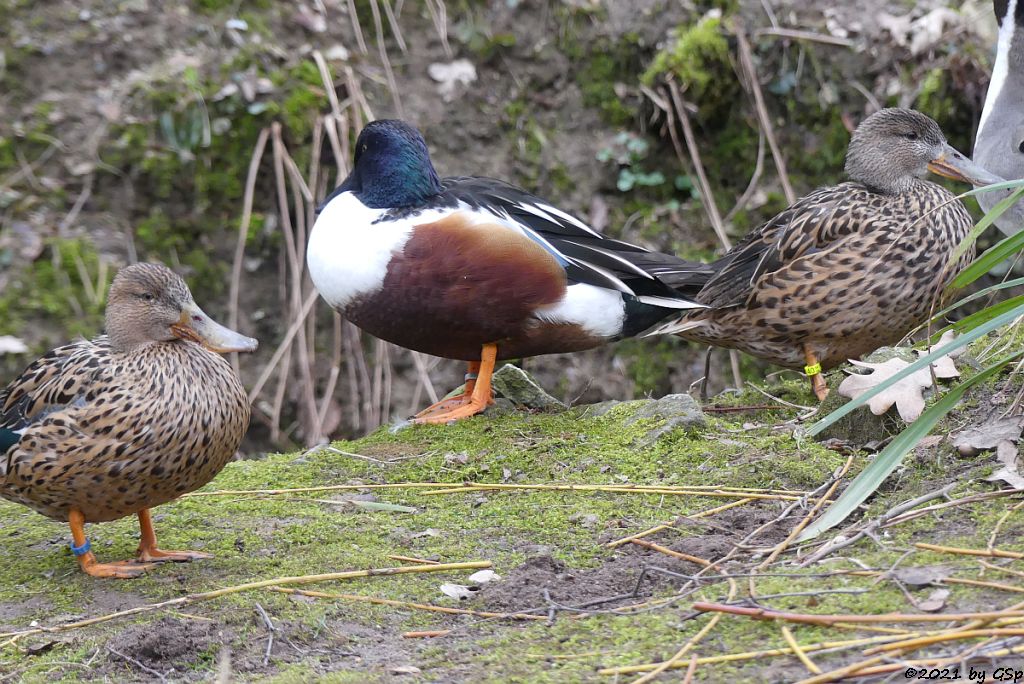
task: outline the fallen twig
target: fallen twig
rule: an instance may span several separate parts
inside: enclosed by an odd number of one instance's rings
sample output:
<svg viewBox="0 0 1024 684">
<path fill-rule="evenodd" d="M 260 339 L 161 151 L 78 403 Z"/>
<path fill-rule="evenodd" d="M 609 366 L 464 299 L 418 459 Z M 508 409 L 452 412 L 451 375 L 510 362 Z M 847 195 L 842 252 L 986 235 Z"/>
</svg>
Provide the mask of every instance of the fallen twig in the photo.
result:
<svg viewBox="0 0 1024 684">
<path fill-rule="evenodd" d="M 784 552 L 803 530 L 815 517 L 824 505 L 831 497 L 850 468 L 854 459 L 851 455 L 839 471 L 833 475 L 833 481 L 824 494 L 807 514 L 791 531 L 783 541 L 776 545 L 766 559 L 757 566 L 755 570 L 763 569 L 776 560 L 780 554 Z"/>
<path fill-rule="evenodd" d="M 424 611 L 502 619 L 508 619 L 530 621 L 543 621 L 547 619 L 545 616 L 517 613 L 492 612 L 408 602 L 361 595 L 323 592 L 280 587 L 268 587 L 268 591 L 318 598 L 333 599 L 378 604 Z"/>
<path fill-rule="evenodd" d="M 919 614 L 907 614 L 895 613 L 871 615 L 844 615 L 840 614 L 822 615 L 795 613 L 743 606 L 704 602 L 697 602 L 692 605 L 693 610 L 705 612 L 713 611 L 738 615 L 764 620 L 781 620 L 798 623 L 830 626 L 838 622 L 849 623 L 867 623 L 932 622 L 951 622 L 984 619 L 995 619 L 1007 617 L 1024 617 L 1024 610 L 1014 610 L 950 614 L 923 613 Z"/>
<path fill-rule="evenodd" d="M 281 585 L 296 584 L 306 584 L 331 581 L 337 581 L 376 576 L 489 568 L 493 565 L 489 560 L 431 565 L 421 565 L 371 569 L 298 576 L 289 576 L 252 582 L 215 590 L 183 596 L 157 603 L 147 604 L 97 617 L 61 625 L 37 627 L 13 632 L 0 633 L 0 637 L 8 640 L 0 643 L 0 647 L 11 645 L 21 638 L 37 634 L 64 632 L 125 617 L 191 604 L 233 594 Z"/>
<path fill-rule="evenodd" d="M 642 538 L 663 530 L 673 528 L 675 523 L 663 523 L 632 535 L 609 542 L 605 545 L 609 548 L 615 548 L 636 539 Z M 681 517 L 692 519 L 696 519 L 706 517 L 736 507 L 741 506 L 756 500 L 748 497 L 703 511 Z"/>
<path fill-rule="evenodd" d="M 821 670 L 807 655 L 803 648 L 801 648 L 789 628 L 783 625 L 781 631 L 786 642 L 792 650 L 794 654 L 809 671 L 813 674 L 821 674 Z"/>
<path fill-rule="evenodd" d="M 915 543 L 914 546 L 919 549 L 959 555 L 966 555 L 1020 559 L 1024 558 L 1024 553 L 1021 553 L 996 549 L 973 549 L 953 547 L 924 543 Z"/>
</svg>

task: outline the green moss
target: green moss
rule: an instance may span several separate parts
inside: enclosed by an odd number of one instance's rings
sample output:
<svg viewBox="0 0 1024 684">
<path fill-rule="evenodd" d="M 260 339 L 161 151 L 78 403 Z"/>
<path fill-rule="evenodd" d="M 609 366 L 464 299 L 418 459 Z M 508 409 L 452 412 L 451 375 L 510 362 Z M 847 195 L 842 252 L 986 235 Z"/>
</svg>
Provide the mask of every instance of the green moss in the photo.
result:
<svg viewBox="0 0 1024 684">
<path fill-rule="evenodd" d="M 77 314 L 67 323 L 71 335 L 93 334 L 101 325 L 105 298 L 101 297 L 109 283 L 109 272 L 106 281 L 95 282 L 99 271 L 98 255 L 89 241 L 78 238 L 54 240 L 48 244 L 49 259 L 46 254 L 31 264 L 23 277 L 15 280 L 0 295 L 0 334 L 18 334 L 24 323 L 23 317 L 27 312 L 52 319 L 61 319 L 70 308 Z M 98 298 L 90 298 L 88 292 L 99 284 Z M 87 276 L 90 282 L 86 286 L 80 281 Z"/>
<path fill-rule="evenodd" d="M 158 569 L 142 579 L 122 584 L 98 582 L 73 570 L 73 560 L 62 547 L 63 527 L 16 505 L 0 502 L 6 524 L 0 532 L 0 553 L 7 559 L 0 574 L 0 607 L 9 609 L 32 596 L 27 613 L 12 613 L 15 627 L 35 619 L 47 625 L 105 595 L 121 608 L 263 578 L 392 565 L 391 553 L 449 561 L 488 559 L 505 575 L 531 555 L 550 553 L 579 575 L 631 552 L 608 550 L 603 541 L 721 504 L 723 499 L 573 491 L 496 491 L 431 495 L 418 488 L 371 490 L 376 500 L 413 506 L 416 514 L 365 511 L 342 502 L 357 491 L 322 491 L 286 496 L 189 497 L 154 510 L 158 533 L 164 545 L 214 552 L 212 561 Z M 786 432 L 711 417 L 704 432 L 673 431 L 649 447 L 637 444 L 653 425 L 650 420 L 628 422 L 638 405 L 626 403 L 595 419 L 586 406 L 552 415 L 514 414 L 474 419 L 455 426 L 420 426 L 392 434 L 385 429 L 332 451 L 270 456 L 264 460 L 231 463 L 207 489 L 235 490 L 409 482 L 609 483 L 693 484 L 814 490 L 847 458 L 813 441 L 798 442 Z M 680 609 L 693 600 L 721 600 L 726 586 L 714 583 L 675 606 L 628 615 L 605 614 L 527 625 L 470 620 L 361 603 L 298 600 L 271 592 L 239 594 L 187 607 L 188 620 L 212 619 L 224 642 L 239 654 L 261 648 L 266 635 L 252 608 L 258 600 L 296 647 L 320 653 L 394 639 L 404 630 L 457 628 L 450 638 L 423 644 L 403 658 L 438 679 L 469 676 L 477 681 L 554 682 L 591 680 L 595 668 L 651 662 L 668 657 L 710 618 L 684 619 Z M 857 576 L 820 577 L 821 567 L 805 571 L 785 565 L 752 581 L 760 598 L 759 602 L 781 610 L 821 613 L 879 613 L 908 610 L 905 596 L 895 584 Z M 867 539 L 846 551 L 858 564 L 837 560 L 826 568 L 890 567 L 915 540 L 933 539 L 937 524 L 950 531 L 948 542 L 983 548 L 1007 503 L 990 500 L 889 529 L 882 547 Z M 0 666 L 31 682 L 68 663 L 82 664 L 129 623 L 117 621 L 67 633 L 53 650 L 26 659 L 14 649 L 0 650 Z M 445 603 L 436 586 L 443 581 L 464 581 L 461 573 L 409 575 L 320 584 L 316 589 L 419 602 Z M 344 672 L 326 673 L 315 657 L 284 659 L 276 652 L 264 681 L 389 681 L 387 668 L 354 658 Z M 714 629 L 715 652 L 733 652 L 783 646 L 776 624 L 727 617 Z M 866 515 L 878 514 L 942 481 L 949 469 L 909 463 L 912 472 L 871 500 Z M 104 561 L 129 556 L 138 541 L 134 520 L 90 526 L 92 544 Z M 763 660 L 707 668 L 704 681 L 750 680 L 766 666 Z M 188 667 L 200 677 L 215 671 L 217 646 L 201 649 Z M 668 546 L 707 534 L 700 528 L 680 524 L 657 539 Z M 807 382 L 792 380 L 769 389 L 796 402 L 808 400 Z M 801 643 L 836 639 L 834 630 L 803 625 L 793 629 Z M 736 418 L 770 426 L 790 415 L 785 409 Z M 985 599 L 981 591 L 954 586 L 951 606 Z M 999 545 L 1015 550 L 1019 522 L 1008 521 Z M 948 561 L 947 557 L 921 553 L 913 564 Z M 137 617 L 136 629 L 155 624 L 156 614 Z M 764 516 L 776 516 L 781 503 L 764 502 Z M 966 484 L 956 495 L 984 491 L 986 486 Z M 672 596 L 673 583 L 654 591 L 654 598 Z M 750 391 L 735 402 L 764 400 Z M 597 521 L 591 526 L 578 524 L 584 514 Z M 352 458 L 345 453 L 365 454 L 375 461 Z M 867 460 L 857 456 L 853 473 Z M 837 663 L 822 655 L 818 664 Z"/>
<path fill-rule="evenodd" d="M 597 108 L 611 124 L 622 125 L 635 120 L 637 113 L 636 105 L 631 106 L 616 92 L 616 84 L 630 80 L 635 72 L 629 65 L 628 60 L 624 64 L 623 57 L 627 55 L 636 56 L 636 51 L 629 48 L 629 43 L 615 45 L 605 42 L 598 45 L 585 57 L 576 79 L 581 89 L 584 102 L 587 106 Z"/>
<path fill-rule="evenodd" d="M 702 104 L 711 95 L 718 99 L 730 88 L 723 88 L 724 83 L 733 82 L 719 79 L 725 69 L 729 69 L 729 48 L 722 31 L 720 17 L 706 16 L 693 25 L 676 27 L 676 38 L 664 49 L 657 54 L 640 79 L 648 86 L 656 85 L 660 79 L 671 76 L 684 88 L 690 101 Z"/>
</svg>

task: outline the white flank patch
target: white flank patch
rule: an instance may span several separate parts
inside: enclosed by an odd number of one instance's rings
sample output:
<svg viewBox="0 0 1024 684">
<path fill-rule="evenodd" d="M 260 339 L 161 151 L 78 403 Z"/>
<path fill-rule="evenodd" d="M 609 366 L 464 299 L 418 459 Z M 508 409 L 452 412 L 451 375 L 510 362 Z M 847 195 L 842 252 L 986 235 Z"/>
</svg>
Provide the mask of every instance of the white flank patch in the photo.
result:
<svg viewBox="0 0 1024 684">
<path fill-rule="evenodd" d="M 1018 0 L 1009 0 L 1006 14 L 1002 19 L 997 44 L 997 54 L 982 113 L 979 122 L 978 133 L 979 137 L 984 130 L 986 122 L 1007 79 L 1009 67 L 1009 55 L 1016 27 L 1015 18 L 1015 8 Z"/>
<path fill-rule="evenodd" d="M 307 262 L 312 280 L 321 296 L 334 308 L 342 310 L 357 297 L 373 293 L 381 288 L 392 256 L 402 250 L 411 236 L 415 225 L 430 223 L 448 214 L 451 210 L 427 211 L 405 219 L 372 223 L 388 210 L 368 208 L 351 193 L 347 191 L 330 201 L 316 220 L 307 246 Z"/>
<path fill-rule="evenodd" d="M 534 315 L 544 322 L 577 324 L 591 334 L 611 338 L 621 333 L 625 317 L 624 304 L 620 292 L 581 283 L 569 286 L 563 299 L 557 303 L 537 310 Z"/>
<path fill-rule="evenodd" d="M 664 308 L 675 309 L 693 309 L 708 308 L 707 306 L 691 301 L 666 297 L 646 295 L 638 295 L 637 300 L 643 303 Z"/>
</svg>

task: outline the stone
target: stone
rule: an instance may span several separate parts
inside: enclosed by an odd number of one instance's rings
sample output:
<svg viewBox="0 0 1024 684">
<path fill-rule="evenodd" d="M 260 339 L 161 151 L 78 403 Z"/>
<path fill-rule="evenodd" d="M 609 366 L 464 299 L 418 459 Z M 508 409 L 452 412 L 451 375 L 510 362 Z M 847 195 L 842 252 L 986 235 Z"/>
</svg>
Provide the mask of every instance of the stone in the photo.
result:
<svg viewBox="0 0 1024 684">
<path fill-rule="evenodd" d="M 492 375 L 492 386 L 496 394 L 509 400 L 517 406 L 533 409 L 545 410 L 550 409 L 565 409 L 566 405 L 549 394 L 528 374 L 519 367 L 510 364 L 506 364 Z"/>
</svg>

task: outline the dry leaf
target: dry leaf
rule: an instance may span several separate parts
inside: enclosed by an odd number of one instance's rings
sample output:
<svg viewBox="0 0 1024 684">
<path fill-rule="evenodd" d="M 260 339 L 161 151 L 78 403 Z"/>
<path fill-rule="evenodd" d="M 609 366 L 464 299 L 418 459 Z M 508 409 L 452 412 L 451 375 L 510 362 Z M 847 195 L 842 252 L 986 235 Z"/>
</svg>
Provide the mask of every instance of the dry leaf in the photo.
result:
<svg viewBox="0 0 1024 684">
<path fill-rule="evenodd" d="M 933 591 L 925 601 L 914 602 L 916 608 L 925 612 L 937 612 L 943 609 L 950 594 L 949 589 L 941 588 Z"/>
<path fill-rule="evenodd" d="M 465 600 L 472 597 L 475 593 L 479 591 L 481 587 L 475 586 L 469 586 L 450 583 L 445 583 L 440 586 L 441 592 L 450 597 L 461 600 Z"/>
<path fill-rule="evenodd" d="M 405 666 L 394 666 L 390 668 L 390 672 L 395 675 L 414 674 L 419 674 L 423 671 L 419 668 L 411 665 Z"/>
<path fill-rule="evenodd" d="M 950 575 L 951 571 L 949 567 L 941 565 L 930 565 L 926 566 L 920 566 L 903 568 L 899 568 L 892 572 L 892 576 L 905 585 L 911 588 L 922 588 L 920 587 L 939 585 L 946 578 Z"/>
<path fill-rule="evenodd" d="M 896 43 L 903 47 L 908 47 L 913 56 L 920 54 L 936 44 L 942 38 L 946 31 L 947 25 L 956 26 L 964 21 L 958 13 L 946 7 L 941 7 L 933 10 L 918 19 L 911 20 L 911 13 L 901 16 L 893 16 L 881 11 L 878 16 L 878 23 L 881 28 L 889 31 Z"/>
<path fill-rule="evenodd" d="M 465 59 L 460 59 L 447 63 L 431 63 L 428 68 L 428 75 L 435 81 L 439 83 L 438 91 L 445 102 L 451 102 L 458 94 L 461 86 L 467 86 L 477 80 L 477 73 L 473 63 Z"/>
<path fill-rule="evenodd" d="M 977 426 L 968 428 L 958 433 L 953 439 L 953 443 L 962 456 L 973 456 L 983 451 L 993 449 L 1005 441 L 1015 442 L 1019 440 L 1024 426 L 1024 417 L 1018 416 L 999 418 Z"/>
<path fill-rule="evenodd" d="M 923 390 L 932 385 L 932 375 L 928 368 L 922 368 L 871 399 L 868 403 L 870 410 L 876 415 L 881 415 L 895 404 L 901 418 L 908 423 L 917 419 L 923 411 L 925 406 Z M 881 363 L 874 363 L 851 360 L 852 365 L 871 370 L 866 374 L 852 374 L 843 380 L 838 389 L 839 395 L 852 399 L 875 387 L 907 367 L 911 364 L 899 358 L 893 358 Z M 931 368 L 937 378 L 947 378 L 958 377 L 959 373 L 950 355 L 946 355 L 933 362 Z M 940 339 L 939 346 L 952 341 L 953 337 L 945 335 Z"/>
<path fill-rule="evenodd" d="M 1013 442 L 1007 440 L 999 443 L 996 448 L 996 458 L 1004 466 L 985 479 L 989 481 L 1003 481 L 1016 489 L 1024 489 L 1024 478 L 1018 470 L 1018 449 Z"/>
<path fill-rule="evenodd" d="M 502 579 L 499 575 L 492 570 L 488 569 L 484 570 L 481 570 L 469 576 L 469 581 L 475 584 L 482 585 L 492 581 Z"/>
</svg>

